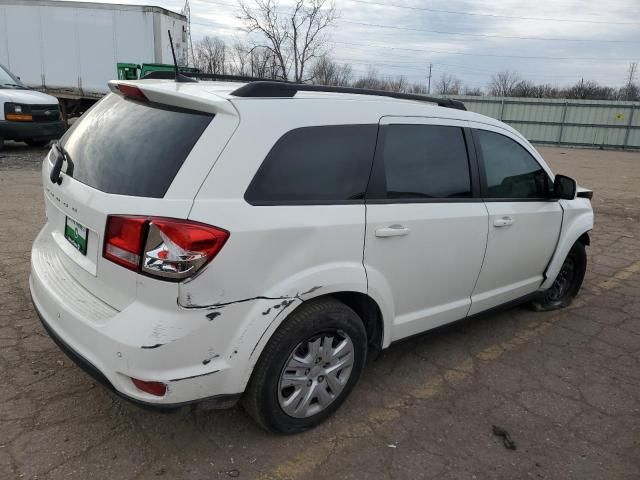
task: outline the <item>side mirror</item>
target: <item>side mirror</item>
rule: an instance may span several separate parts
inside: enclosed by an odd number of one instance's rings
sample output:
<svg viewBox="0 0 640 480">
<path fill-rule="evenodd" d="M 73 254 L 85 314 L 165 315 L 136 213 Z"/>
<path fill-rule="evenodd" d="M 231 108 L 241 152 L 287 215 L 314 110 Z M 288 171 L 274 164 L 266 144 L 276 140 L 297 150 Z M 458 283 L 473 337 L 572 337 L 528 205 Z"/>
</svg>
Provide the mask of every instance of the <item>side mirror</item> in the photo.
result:
<svg viewBox="0 0 640 480">
<path fill-rule="evenodd" d="M 571 200 L 576 197 L 577 187 L 577 182 L 573 179 L 567 176 L 563 175 L 556 175 L 554 179 L 552 198 L 557 199 L 562 199 Z"/>
</svg>

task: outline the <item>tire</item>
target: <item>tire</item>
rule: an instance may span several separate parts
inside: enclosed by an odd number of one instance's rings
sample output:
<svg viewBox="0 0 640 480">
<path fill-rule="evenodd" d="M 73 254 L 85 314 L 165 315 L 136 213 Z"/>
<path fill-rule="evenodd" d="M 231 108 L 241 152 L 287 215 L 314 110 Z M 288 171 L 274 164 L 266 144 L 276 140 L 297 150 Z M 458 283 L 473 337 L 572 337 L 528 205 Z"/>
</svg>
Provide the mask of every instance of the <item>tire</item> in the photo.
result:
<svg viewBox="0 0 640 480">
<path fill-rule="evenodd" d="M 244 408 L 263 429 L 276 433 L 291 434 L 305 431 L 319 424 L 335 412 L 348 396 L 360 376 L 366 361 L 367 339 L 365 328 L 360 318 L 352 309 L 335 299 L 325 298 L 303 304 L 279 327 L 268 342 L 257 363 L 242 401 Z M 331 349 L 324 348 L 332 338 Z M 344 354 L 350 346 L 351 356 Z M 287 385 L 295 380 L 295 386 Z"/>
<path fill-rule="evenodd" d="M 30 146 L 35 147 L 43 147 L 49 144 L 51 140 L 31 139 L 27 139 L 29 140 L 25 140 L 25 143 Z"/>
<path fill-rule="evenodd" d="M 0 151 L 2 151 L 4 147 L 4 138 L 0 137 Z"/>
<path fill-rule="evenodd" d="M 555 281 L 549 289 L 545 291 L 536 299 L 531 302 L 532 309 L 536 311 L 549 311 L 564 308 L 570 305 L 580 289 L 584 279 L 587 263 L 587 259 L 585 245 L 578 241 L 574 244 L 566 258 Z"/>
</svg>

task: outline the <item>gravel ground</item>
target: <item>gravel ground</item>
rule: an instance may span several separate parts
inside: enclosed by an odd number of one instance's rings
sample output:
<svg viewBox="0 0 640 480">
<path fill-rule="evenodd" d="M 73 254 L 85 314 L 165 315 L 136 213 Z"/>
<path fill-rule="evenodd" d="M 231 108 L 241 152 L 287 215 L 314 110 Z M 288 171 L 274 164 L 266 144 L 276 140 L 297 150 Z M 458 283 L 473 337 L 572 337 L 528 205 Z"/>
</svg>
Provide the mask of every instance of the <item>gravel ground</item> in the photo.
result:
<svg viewBox="0 0 640 480">
<path fill-rule="evenodd" d="M 596 225 L 589 250 L 589 266 L 583 290 L 570 308 L 558 312 L 534 313 L 521 307 L 482 316 L 394 346 L 368 365 L 363 378 L 341 410 L 329 421 L 313 431 L 293 437 L 272 436 L 258 429 L 239 407 L 225 411 L 181 411 L 171 414 L 152 413 L 124 402 L 101 387 L 68 360 L 45 334 L 31 307 L 28 290 L 29 248 L 44 220 L 39 165 L 47 151 L 9 143 L 0 155 L 0 391 L 0 478 L 79 479 L 209 479 L 234 477 L 271 479 L 340 478 L 396 479 L 401 478 L 476 479 L 640 479 L 640 153 L 610 152 L 592 150 L 540 148 L 543 155 L 557 172 L 568 174 L 595 190 Z M 509 451 L 491 431 L 494 424 L 508 430 L 518 449 Z"/>
</svg>

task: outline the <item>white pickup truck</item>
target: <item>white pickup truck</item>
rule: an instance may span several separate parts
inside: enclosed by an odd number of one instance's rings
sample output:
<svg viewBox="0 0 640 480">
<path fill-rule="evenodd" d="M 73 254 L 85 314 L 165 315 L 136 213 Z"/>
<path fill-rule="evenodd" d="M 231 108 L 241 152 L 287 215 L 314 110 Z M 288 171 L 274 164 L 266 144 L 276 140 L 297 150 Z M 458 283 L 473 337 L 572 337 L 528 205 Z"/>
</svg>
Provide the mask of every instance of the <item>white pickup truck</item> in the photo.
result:
<svg viewBox="0 0 640 480">
<path fill-rule="evenodd" d="M 56 98 L 44 93 L 30 89 L 22 83 L 18 77 L 14 75 L 4 66 L 0 64 L 0 149 L 2 151 L 4 140 L 23 141 L 30 145 L 37 146 L 44 146 L 52 140 L 58 138 L 64 133 L 65 127 L 64 123 L 61 119 L 59 104 Z"/>
</svg>

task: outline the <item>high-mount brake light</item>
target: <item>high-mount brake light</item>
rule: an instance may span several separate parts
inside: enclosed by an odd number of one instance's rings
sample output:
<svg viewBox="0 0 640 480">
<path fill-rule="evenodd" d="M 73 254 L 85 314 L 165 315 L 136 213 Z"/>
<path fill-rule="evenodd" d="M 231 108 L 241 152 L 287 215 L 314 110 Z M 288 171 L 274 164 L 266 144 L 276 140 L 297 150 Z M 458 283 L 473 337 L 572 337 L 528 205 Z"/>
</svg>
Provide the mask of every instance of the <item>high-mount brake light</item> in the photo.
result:
<svg viewBox="0 0 640 480">
<path fill-rule="evenodd" d="M 117 88 L 122 94 L 125 97 L 142 101 L 146 101 L 148 100 L 144 93 L 138 87 L 130 85 L 122 84 L 117 84 Z"/>
<path fill-rule="evenodd" d="M 121 216 L 108 216 L 103 253 L 104 258 L 130 269 L 150 276 L 168 280 L 180 280 L 192 276 L 213 259 L 223 247 L 229 236 L 229 231 L 208 225 L 187 220 L 153 217 Z"/>
</svg>

